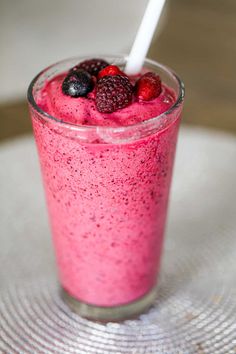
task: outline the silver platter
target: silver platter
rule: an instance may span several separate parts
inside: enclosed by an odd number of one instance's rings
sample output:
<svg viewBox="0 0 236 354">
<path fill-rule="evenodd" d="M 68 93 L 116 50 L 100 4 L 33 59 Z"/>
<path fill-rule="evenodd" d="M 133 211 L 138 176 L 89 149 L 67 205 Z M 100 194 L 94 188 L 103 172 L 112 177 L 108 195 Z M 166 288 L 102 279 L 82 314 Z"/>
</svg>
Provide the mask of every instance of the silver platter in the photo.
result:
<svg viewBox="0 0 236 354">
<path fill-rule="evenodd" d="M 56 278 L 54 262 L 35 150 L 32 138 L 28 137 L 0 145 L 0 152 L 0 223 L 1 227 L 0 240 L 1 287 L 0 292 L 0 353 L 6 354 L 25 353 L 87 353 L 106 354 L 110 353 L 143 354 L 153 353 L 180 354 L 236 354 L 236 190 L 235 186 L 236 176 L 235 158 L 236 154 L 236 138 L 223 134 L 185 128 L 182 130 L 179 142 L 167 235 L 157 298 L 153 307 L 137 319 L 119 323 L 102 324 L 86 320 L 71 312 L 61 299 Z"/>
</svg>

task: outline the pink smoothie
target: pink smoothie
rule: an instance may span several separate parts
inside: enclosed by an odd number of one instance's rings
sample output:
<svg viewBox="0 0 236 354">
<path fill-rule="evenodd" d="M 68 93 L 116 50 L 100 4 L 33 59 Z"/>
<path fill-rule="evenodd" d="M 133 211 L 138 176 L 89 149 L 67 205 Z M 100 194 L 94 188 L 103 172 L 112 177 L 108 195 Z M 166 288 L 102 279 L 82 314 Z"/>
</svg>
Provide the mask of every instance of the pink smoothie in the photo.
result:
<svg viewBox="0 0 236 354">
<path fill-rule="evenodd" d="M 159 269 L 169 192 L 179 121 L 180 110 L 169 116 L 169 121 L 162 126 L 153 134 L 129 142 L 113 143 L 101 138 L 89 143 L 85 142 L 73 133 L 67 135 L 68 128 L 62 126 L 56 129 L 52 121 L 43 120 L 33 109 L 32 114 L 34 131 L 39 153 L 47 200 L 61 283 L 64 289 L 75 298 L 89 304 L 101 306 L 114 306 L 128 303 L 138 299 L 146 294 L 155 286 Z M 61 86 L 65 73 L 47 82 L 37 96 L 37 103 L 41 109 L 64 122 L 80 125 L 125 126 L 144 121 L 157 116 L 166 111 L 174 104 L 175 98 L 171 90 L 163 84 L 161 96 L 149 102 L 134 102 L 124 109 L 108 114 L 99 113 L 95 107 L 93 91 L 88 98 L 73 98 L 62 94 Z"/>
</svg>

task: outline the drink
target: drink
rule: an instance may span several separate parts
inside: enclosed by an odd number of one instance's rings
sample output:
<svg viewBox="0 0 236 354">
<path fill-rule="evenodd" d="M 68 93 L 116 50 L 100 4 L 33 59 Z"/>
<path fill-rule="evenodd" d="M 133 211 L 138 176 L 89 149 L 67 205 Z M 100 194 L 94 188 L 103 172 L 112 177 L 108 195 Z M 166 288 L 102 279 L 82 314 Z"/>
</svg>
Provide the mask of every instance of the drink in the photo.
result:
<svg viewBox="0 0 236 354">
<path fill-rule="evenodd" d="M 55 76 L 64 72 L 81 60 L 68 61 L 57 64 L 39 75 L 31 85 L 34 94 L 29 98 L 31 105 L 32 121 L 40 159 L 60 279 L 66 299 L 74 309 L 91 318 L 106 319 L 124 318 L 139 312 L 149 306 L 155 295 L 156 281 L 159 269 L 171 176 L 183 96 L 179 82 L 170 72 L 150 61 L 145 64 L 154 70 L 158 70 L 169 86 L 162 86 L 162 92 L 159 97 L 146 103 L 142 102 L 133 103 L 118 111 L 111 113 L 98 113 L 91 92 L 89 98 L 76 99 L 65 95 L 61 89 L 65 74 L 50 81 Z M 56 121 L 45 114 L 42 110 L 58 119 L 64 122 Z M 80 302 L 88 306 L 79 306 Z M 122 64 L 123 58 L 117 59 Z M 163 112 L 167 113 L 160 117 Z"/>
</svg>

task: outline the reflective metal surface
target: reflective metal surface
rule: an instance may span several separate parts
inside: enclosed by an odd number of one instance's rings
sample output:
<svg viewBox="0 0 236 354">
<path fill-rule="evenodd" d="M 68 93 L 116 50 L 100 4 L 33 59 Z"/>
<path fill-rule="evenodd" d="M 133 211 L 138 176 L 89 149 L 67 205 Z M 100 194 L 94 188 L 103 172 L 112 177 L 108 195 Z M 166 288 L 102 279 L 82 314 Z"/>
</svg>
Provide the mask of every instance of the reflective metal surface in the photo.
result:
<svg viewBox="0 0 236 354">
<path fill-rule="evenodd" d="M 110 353 L 143 354 L 151 353 L 186 354 L 236 354 L 236 190 L 235 186 L 236 176 L 235 158 L 236 154 L 236 140 L 232 137 L 199 130 L 183 129 L 180 137 L 175 171 L 169 220 L 158 295 L 153 308 L 135 320 L 131 320 L 121 323 L 100 324 L 83 319 L 72 313 L 60 298 L 56 277 L 51 244 L 33 142 L 30 137 L 0 146 L 0 192 L 1 196 L 0 215 L 1 232 L 0 237 L 0 282 L 0 353 L 8 354 L 23 353 L 87 353 L 106 354 Z"/>
</svg>

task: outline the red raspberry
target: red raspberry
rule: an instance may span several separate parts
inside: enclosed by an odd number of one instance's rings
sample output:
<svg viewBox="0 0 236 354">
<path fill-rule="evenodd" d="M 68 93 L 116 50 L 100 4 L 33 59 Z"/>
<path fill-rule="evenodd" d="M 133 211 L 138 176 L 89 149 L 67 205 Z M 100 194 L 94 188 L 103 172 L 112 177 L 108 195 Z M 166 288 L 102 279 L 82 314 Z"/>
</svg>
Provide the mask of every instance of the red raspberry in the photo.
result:
<svg viewBox="0 0 236 354">
<path fill-rule="evenodd" d="M 90 75 L 97 76 L 99 72 L 100 71 L 109 65 L 109 63 L 102 59 L 96 58 L 94 59 L 92 59 L 86 60 L 80 63 L 70 70 L 72 70 L 83 69 L 89 73 Z"/>
<path fill-rule="evenodd" d="M 99 112 L 106 113 L 111 113 L 127 106 L 132 102 L 133 87 L 128 78 L 124 76 L 118 75 L 113 76 L 105 76 L 98 80 L 96 88 L 96 105 Z"/>
<path fill-rule="evenodd" d="M 135 86 L 135 94 L 138 99 L 146 101 L 152 100 L 160 95 L 162 89 L 161 85 L 161 81 L 160 77 L 156 74 L 152 72 L 148 72 L 140 77 Z"/>
<path fill-rule="evenodd" d="M 108 66 L 103 69 L 98 73 L 98 77 L 99 79 L 105 76 L 110 76 L 119 75 L 126 76 L 119 68 L 118 66 L 114 65 L 110 65 Z"/>
</svg>

